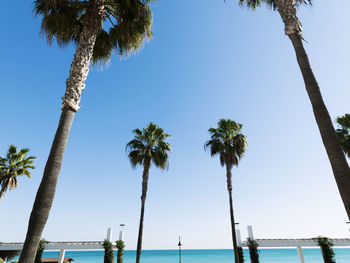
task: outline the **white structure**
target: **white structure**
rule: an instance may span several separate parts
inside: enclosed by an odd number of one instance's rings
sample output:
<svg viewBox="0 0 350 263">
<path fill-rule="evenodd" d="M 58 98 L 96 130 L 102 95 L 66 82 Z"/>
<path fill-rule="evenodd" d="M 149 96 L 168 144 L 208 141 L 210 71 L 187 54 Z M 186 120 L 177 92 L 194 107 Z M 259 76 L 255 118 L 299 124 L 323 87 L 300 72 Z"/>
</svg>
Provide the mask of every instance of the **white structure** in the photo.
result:
<svg viewBox="0 0 350 263">
<path fill-rule="evenodd" d="M 259 247 L 266 248 L 296 248 L 299 256 L 300 263 L 305 263 L 304 257 L 303 254 L 302 247 L 319 247 L 318 242 L 315 240 L 311 238 L 307 239 L 255 239 Z M 343 247 L 350 247 L 350 239 L 348 238 L 343 239 L 337 238 L 339 239 L 329 239 L 334 245 L 334 247 L 340 246 Z M 248 235 L 250 239 L 254 240 L 253 231 L 252 226 L 250 225 L 248 226 L 247 227 L 248 231 Z M 247 247 L 247 242 L 243 242 L 242 247 Z"/>
<path fill-rule="evenodd" d="M 239 229 L 236 230 L 237 245 L 240 247 L 242 246 L 241 238 L 241 234 Z"/>
<path fill-rule="evenodd" d="M 59 250 L 63 249 L 64 250 L 86 250 L 84 249 L 91 250 L 102 250 L 103 248 L 103 241 L 84 241 L 80 242 L 48 242 L 46 246 L 45 245 L 45 250 Z M 0 250 L 22 250 L 23 244 L 24 243 L 0 243 Z"/>
<path fill-rule="evenodd" d="M 62 249 L 60 251 L 58 263 L 63 263 L 64 261 L 65 255 L 65 251 L 66 250 Z"/>
<path fill-rule="evenodd" d="M 59 263 L 63 263 L 65 254 L 65 250 L 99 250 L 103 249 L 103 242 L 101 241 L 88 241 L 86 242 L 48 242 L 45 247 L 45 250 L 58 250 L 60 251 L 59 258 Z M 23 244 L 24 243 L 0 243 L 0 250 L 22 250 Z"/>
<path fill-rule="evenodd" d="M 112 232 L 113 234 L 112 229 L 111 227 L 107 229 L 107 235 L 106 240 L 109 240 L 107 241 L 112 242 Z"/>
<path fill-rule="evenodd" d="M 257 242 L 259 247 L 264 248 L 296 248 L 298 252 L 300 263 L 305 263 L 304 256 L 303 257 L 302 247 L 319 247 L 317 241 L 311 238 L 309 239 L 255 239 L 256 243 Z M 341 247 L 350 247 L 350 238 L 345 238 L 347 239 L 329 239 L 334 245 L 334 247 L 340 246 Z M 242 246 L 247 248 L 247 243 L 243 242 Z"/>
<path fill-rule="evenodd" d="M 317 241 L 311 238 L 309 239 L 255 239 L 255 240 L 261 248 L 296 248 L 298 252 L 300 263 L 305 263 L 304 256 L 303 257 L 302 247 L 319 247 Z M 103 250 L 103 241 L 85 241 L 81 242 L 48 242 L 45 247 L 45 250 L 60 250 L 59 263 L 63 263 L 66 250 Z M 0 243 L 0 250 L 22 250 L 23 243 L 17 243 Z M 334 245 L 334 247 L 350 247 L 350 238 L 341 239 L 339 238 L 337 239 L 329 239 Z M 237 236 L 237 241 L 238 245 L 243 247 L 247 247 L 247 242 L 241 242 L 241 234 L 239 230 L 236 230 Z M 121 224 L 121 229 L 119 235 L 119 240 L 124 240 L 124 232 L 123 227 L 125 226 Z M 254 239 L 252 226 L 248 226 L 248 232 L 249 238 Z M 112 228 L 108 228 L 107 233 L 107 240 L 112 240 Z"/>
<path fill-rule="evenodd" d="M 120 230 L 119 235 L 119 239 L 117 240 L 124 241 L 124 228 L 125 224 L 120 224 L 121 229 Z"/>
<path fill-rule="evenodd" d="M 254 240 L 253 230 L 251 225 L 248 225 L 247 227 L 248 233 L 248 237 L 252 240 Z"/>
<path fill-rule="evenodd" d="M 297 246 L 297 250 L 300 262 L 302 263 L 306 263 L 305 262 L 301 246 Z"/>
</svg>

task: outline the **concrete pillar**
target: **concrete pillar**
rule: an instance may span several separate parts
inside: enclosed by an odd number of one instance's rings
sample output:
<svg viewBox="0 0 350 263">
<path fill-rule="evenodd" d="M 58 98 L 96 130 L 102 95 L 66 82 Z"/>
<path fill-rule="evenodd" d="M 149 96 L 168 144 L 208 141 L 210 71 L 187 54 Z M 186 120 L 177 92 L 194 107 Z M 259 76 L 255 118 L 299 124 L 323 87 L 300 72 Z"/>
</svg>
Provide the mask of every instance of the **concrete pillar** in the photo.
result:
<svg viewBox="0 0 350 263">
<path fill-rule="evenodd" d="M 124 241 L 124 232 L 122 228 L 119 233 L 119 240 Z"/>
<path fill-rule="evenodd" d="M 237 228 L 236 233 L 237 240 L 237 244 L 240 248 L 242 246 L 241 237 L 240 229 L 239 231 Z"/>
<path fill-rule="evenodd" d="M 120 226 L 119 239 L 117 240 L 124 241 L 124 230 L 125 224 L 120 224 Z"/>
<path fill-rule="evenodd" d="M 112 242 L 112 228 L 111 227 L 107 229 L 107 235 L 106 240 L 109 240 L 107 241 Z"/>
<path fill-rule="evenodd" d="M 253 230 L 251 225 L 248 225 L 247 227 L 248 233 L 248 237 L 252 240 L 254 240 Z"/>
<path fill-rule="evenodd" d="M 63 249 L 60 250 L 60 251 L 58 263 L 64 263 L 65 254 L 65 250 Z"/>
<path fill-rule="evenodd" d="M 298 256 L 299 254 L 300 263 L 305 263 L 305 262 L 301 246 L 297 246 Z"/>
</svg>

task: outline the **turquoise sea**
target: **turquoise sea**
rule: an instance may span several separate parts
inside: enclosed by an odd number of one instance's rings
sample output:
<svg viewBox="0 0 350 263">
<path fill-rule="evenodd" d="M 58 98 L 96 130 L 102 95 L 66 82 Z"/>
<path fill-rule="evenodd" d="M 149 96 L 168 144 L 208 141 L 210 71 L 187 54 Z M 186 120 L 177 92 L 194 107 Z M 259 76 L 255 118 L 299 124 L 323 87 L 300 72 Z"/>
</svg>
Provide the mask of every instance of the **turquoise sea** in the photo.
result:
<svg viewBox="0 0 350 263">
<path fill-rule="evenodd" d="M 232 250 L 220 249 L 211 250 L 182 250 L 182 263 L 233 263 L 234 261 Z M 260 249 L 260 263 L 300 263 L 296 249 Z M 143 250 L 141 259 L 142 263 L 176 263 L 179 261 L 178 254 L 178 250 Z M 75 259 L 74 263 L 103 263 L 104 251 L 67 251 L 65 256 Z M 304 257 L 306 263 L 323 263 L 323 261 L 320 249 L 313 248 L 311 249 L 303 249 Z M 350 248 L 334 248 L 337 263 L 350 263 Z M 124 258 L 124 263 L 135 263 L 136 254 L 135 251 L 125 251 Z M 58 257 L 58 252 L 53 252 L 44 252 L 42 257 L 47 258 Z M 250 263 L 248 250 L 244 250 L 245 262 Z"/>
</svg>

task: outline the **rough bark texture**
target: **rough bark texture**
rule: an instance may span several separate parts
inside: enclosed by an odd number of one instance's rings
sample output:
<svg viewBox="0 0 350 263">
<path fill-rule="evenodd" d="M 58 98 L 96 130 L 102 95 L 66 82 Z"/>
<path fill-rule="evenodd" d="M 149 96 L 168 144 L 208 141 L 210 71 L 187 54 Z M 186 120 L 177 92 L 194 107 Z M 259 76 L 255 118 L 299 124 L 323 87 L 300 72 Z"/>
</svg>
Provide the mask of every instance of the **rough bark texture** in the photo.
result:
<svg viewBox="0 0 350 263">
<path fill-rule="evenodd" d="M 304 48 L 301 35 L 302 31 L 301 24 L 296 15 L 296 0 L 275 0 L 278 6 L 278 10 L 285 25 L 285 32 L 290 39 L 294 47 L 297 59 L 304 81 L 307 93 L 311 102 L 314 114 L 328 157 L 330 161 L 334 176 L 342 199 L 348 216 L 350 220 L 350 169 L 338 139 L 331 119 L 321 94 L 320 89 L 312 70 L 310 64 L 307 54 Z"/>
<path fill-rule="evenodd" d="M 25 241 L 19 261 L 21 263 L 33 263 L 35 258 L 38 245 L 45 225 L 48 217 L 55 193 L 58 176 L 61 166 L 64 151 L 68 138 L 70 129 L 74 118 L 75 112 L 70 110 L 65 109 L 62 112 L 60 120 L 52 146 L 48 160 L 46 164 L 43 177 L 37 193 L 36 197 L 29 221 L 29 224 Z"/>
<path fill-rule="evenodd" d="M 99 32 L 104 15 L 104 0 L 90 0 L 90 6 L 87 11 L 88 15 L 82 32 L 80 38 L 79 42 L 73 61 L 71 65 L 70 75 L 66 81 L 66 90 L 65 95 L 62 99 L 63 101 L 62 108 L 69 108 L 76 111 L 80 108 L 80 101 L 82 93 L 85 87 L 85 82 L 89 72 L 89 67 L 92 56 L 96 38 Z"/>
<path fill-rule="evenodd" d="M 297 35 L 301 36 L 302 34 L 302 27 L 300 22 L 297 16 L 296 4 L 296 0 L 275 0 L 276 5 L 277 3 L 278 10 L 285 26 L 285 34 L 289 36 L 290 35 Z"/>
<path fill-rule="evenodd" d="M 239 260 L 238 248 L 237 243 L 235 225 L 234 214 L 233 209 L 232 190 L 232 176 L 231 165 L 226 164 L 227 176 L 227 188 L 229 195 L 230 211 L 231 227 L 232 233 L 232 237 L 233 245 L 234 249 L 235 263 L 240 263 Z"/>
<path fill-rule="evenodd" d="M 20 258 L 18 263 L 33 263 L 36 254 L 36 250 L 38 245 L 44 228 L 47 221 L 54 197 L 58 178 L 66 145 L 68 140 L 70 129 L 74 118 L 75 112 L 79 109 L 80 97 L 85 85 L 85 81 L 87 76 L 95 42 L 98 33 L 100 29 L 104 13 L 104 0 L 92 0 L 87 11 L 87 15 L 73 61 L 71 65 L 70 74 L 66 82 L 66 93 L 63 99 L 62 112 L 60 120 L 47 162 L 45 168 L 42 180 L 38 190 L 29 221 L 26 237 Z"/>
<path fill-rule="evenodd" d="M 144 163 L 144 168 L 142 182 L 142 186 L 141 205 L 141 212 L 140 219 L 138 236 L 137 247 L 136 259 L 136 263 L 140 263 L 140 261 L 142 245 L 143 227 L 144 217 L 145 204 L 147 192 L 148 184 L 149 171 L 150 165 L 150 161 L 148 158 Z"/>
</svg>

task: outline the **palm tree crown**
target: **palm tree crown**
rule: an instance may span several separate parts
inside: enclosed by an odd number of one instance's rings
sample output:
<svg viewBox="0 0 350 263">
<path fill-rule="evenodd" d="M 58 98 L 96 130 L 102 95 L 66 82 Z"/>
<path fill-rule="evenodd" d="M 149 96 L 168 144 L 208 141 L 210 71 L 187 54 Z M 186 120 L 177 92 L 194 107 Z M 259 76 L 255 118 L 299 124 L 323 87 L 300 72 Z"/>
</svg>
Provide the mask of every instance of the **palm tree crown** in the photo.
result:
<svg viewBox="0 0 350 263">
<path fill-rule="evenodd" d="M 255 9 L 257 7 L 261 6 L 262 3 L 264 3 L 271 7 L 275 10 L 277 9 L 277 5 L 275 0 L 239 0 L 239 4 L 246 6 L 249 8 Z M 312 0 L 295 0 L 295 4 L 297 5 L 306 4 L 312 4 Z"/>
<path fill-rule="evenodd" d="M 170 144 L 164 141 L 171 135 L 165 133 L 164 130 L 153 123 L 149 123 L 147 128 L 133 130 L 135 138 L 128 143 L 126 147 L 128 154 L 129 159 L 133 168 L 139 164 L 144 165 L 148 162 L 152 161 L 155 166 L 164 169 L 168 167 L 168 152 L 171 152 Z"/>
<path fill-rule="evenodd" d="M 33 160 L 37 157 L 31 156 L 27 156 L 29 149 L 25 148 L 18 151 L 16 146 L 10 144 L 7 154 L 5 158 L 0 157 L 0 184 L 1 188 L 0 193 L 0 201 L 7 190 L 11 190 L 15 189 L 18 185 L 17 177 L 20 176 L 25 175 L 31 179 L 31 174 L 29 169 L 36 169 L 32 164 L 35 162 Z"/>
<path fill-rule="evenodd" d="M 345 154 L 350 158 L 350 114 L 344 114 L 346 115 L 337 118 L 336 120 L 337 124 L 340 126 L 336 131 L 336 132 L 340 141 L 340 143 Z"/>
<path fill-rule="evenodd" d="M 147 4 L 153 0 L 106 0 L 104 3 L 104 17 L 103 22 L 108 22 L 102 24 L 96 39 L 96 42 L 94 46 L 92 59 L 94 63 L 101 61 L 108 61 L 115 48 L 121 56 L 127 54 L 131 51 L 136 51 L 142 44 L 144 40 L 152 36 L 151 28 L 152 24 L 152 13 L 150 8 Z M 92 0 L 34 0 L 34 13 L 43 17 L 41 28 L 42 33 L 50 45 L 55 39 L 59 46 L 63 47 L 71 43 L 78 44 L 83 27 L 87 12 L 91 5 Z"/>
<path fill-rule="evenodd" d="M 211 128 L 208 130 L 211 135 L 211 139 L 205 143 L 205 149 L 210 148 L 211 156 L 219 155 L 220 159 L 221 166 L 228 165 L 230 168 L 234 165 L 238 166 L 239 161 L 242 157 L 247 148 L 247 141 L 245 136 L 241 132 L 242 126 L 243 125 L 229 119 L 221 119 L 218 123 L 218 128 Z"/>
</svg>

